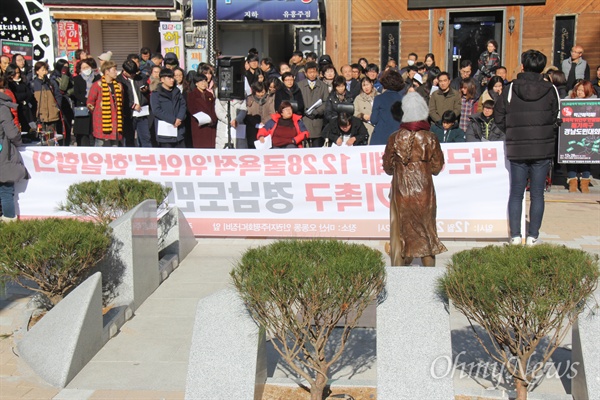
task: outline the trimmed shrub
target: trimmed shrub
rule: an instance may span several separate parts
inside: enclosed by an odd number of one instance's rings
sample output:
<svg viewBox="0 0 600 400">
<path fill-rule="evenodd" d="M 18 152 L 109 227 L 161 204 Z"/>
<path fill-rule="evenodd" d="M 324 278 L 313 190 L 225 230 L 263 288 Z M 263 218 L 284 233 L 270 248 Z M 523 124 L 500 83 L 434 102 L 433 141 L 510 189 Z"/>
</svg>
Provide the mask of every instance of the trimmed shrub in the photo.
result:
<svg viewBox="0 0 600 400">
<path fill-rule="evenodd" d="M 43 219 L 26 220 L 0 226 L 0 280 L 3 284 L 9 281 L 13 281 L 25 288 L 45 294 L 54 305 L 89 275 L 87 271 L 105 256 L 110 243 L 110 228 L 104 225 L 70 219 L 47 218 Z"/>
<path fill-rule="evenodd" d="M 159 208 L 166 199 L 171 190 L 158 183 L 147 180 L 129 179 L 116 179 L 112 180 L 86 181 L 73 184 L 68 188 L 66 201 L 58 205 L 58 210 L 68 212 L 76 215 L 89 217 L 100 223 L 107 224 L 133 208 L 143 201 L 149 199 L 155 199 Z"/>
<path fill-rule="evenodd" d="M 341 357 L 350 334 L 366 307 L 379 295 L 385 284 L 385 266 L 381 252 L 366 246 L 331 240 L 307 240 L 303 241 L 281 241 L 265 246 L 248 250 L 231 274 L 234 284 L 255 320 L 264 327 L 268 335 L 276 339 L 272 343 L 278 352 L 296 372 L 310 383 L 311 400 L 321 400 L 328 381 L 329 367 Z M 328 340 L 338 324 L 342 330 L 340 342 L 335 344 Z M 333 356 L 328 359 L 325 351 L 326 347 L 333 351 Z"/>
<path fill-rule="evenodd" d="M 596 288 L 599 274 L 598 257 L 580 250 L 547 244 L 533 246 L 491 246 L 459 252 L 453 256 L 448 266 L 448 273 L 439 281 L 439 288 L 468 319 L 479 343 L 494 360 L 504 365 L 514 379 L 519 400 L 527 399 L 528 386 L 536 382 L 552 354 L 559 345 L 582 310 L 581 305 Z M 492 344 L 486 344 L 478 334 L 473 324 L 479 324 L 486 332 Z M 535 352 L 541 356 L 540 363 L 529 363 Z"/>
</svg>

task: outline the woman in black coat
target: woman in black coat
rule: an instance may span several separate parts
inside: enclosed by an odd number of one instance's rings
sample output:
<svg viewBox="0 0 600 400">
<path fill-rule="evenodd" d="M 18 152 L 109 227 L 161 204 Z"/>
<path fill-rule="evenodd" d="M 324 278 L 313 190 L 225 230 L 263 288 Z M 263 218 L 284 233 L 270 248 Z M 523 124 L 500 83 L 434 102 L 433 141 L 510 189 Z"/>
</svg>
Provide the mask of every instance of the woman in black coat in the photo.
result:
<svg viewBox="0 0 600 400">
<path fill-rule="evenodd" d="M 23 73 L 20 68 L 15 64 L 11 64 L 7 66 L 4 76 L 8 83 L 9 88 L 13 93 L 17 101 L 18 118 L 21 126 L 20 128 L 22 132 L 33 131 L 37 129 L 33 108 L 35 104 L 35 99 L 31 88 L 22 75 Z"/>
<path fill-rule="evenodd" d="M 89 58 L 83 60 L 76 65 L 76 70 L 77 76 L 73 79 L 74 85 L 73 95 L 75 111 L 79 107 L 85 107 L 87 110 L 87 98 L 91 87 L 93 83 L 100 79 L 100 75 L 95 74 L 95 70 L 97 66 L 93 58 Z M 92 135 L 92 117 L 89 112 L 84 116 L 75 116 L 74 120 L 73 131 L 76 137 L 77 146 L 94 146 L 94 141 Z"/>
<path fill-rule="evenodd" d="M 281 77 L 283 84 L 281 88 L 276 91 L 275 96 L 275 101 L 274 105 L 276 110 L 283 101 L 289 101 L 292 105 L 294 114 L 300 115 L 304 115 L 304 108 L 305 108 L 302 95 L 300 90 L 298 86 L 295 82 L 294 75 L 290 72 L 286 72 Z"/>
</svg>

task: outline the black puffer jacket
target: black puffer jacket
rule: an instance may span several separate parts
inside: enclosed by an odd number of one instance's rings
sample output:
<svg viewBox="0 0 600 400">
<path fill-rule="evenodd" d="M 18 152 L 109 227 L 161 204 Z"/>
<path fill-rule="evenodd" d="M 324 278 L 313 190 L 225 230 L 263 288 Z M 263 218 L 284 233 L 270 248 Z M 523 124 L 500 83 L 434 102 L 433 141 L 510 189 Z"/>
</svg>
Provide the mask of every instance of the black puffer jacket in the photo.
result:
<svg viewBox="0 0 600 400">
<path fill-rule="evenodd" d="M 552 158 L 555 153 L 555 125 L 557 121 L 559 102 L 556 90 L 550 82 L 544 81 L 541 74 L 530 72 L 519 73 L 516 80 L 511 83 L 496 103 L 494 116 L 497 125 L 506 135 L 506 157 L 510 160 L 535 160 Z"/>
</svg>

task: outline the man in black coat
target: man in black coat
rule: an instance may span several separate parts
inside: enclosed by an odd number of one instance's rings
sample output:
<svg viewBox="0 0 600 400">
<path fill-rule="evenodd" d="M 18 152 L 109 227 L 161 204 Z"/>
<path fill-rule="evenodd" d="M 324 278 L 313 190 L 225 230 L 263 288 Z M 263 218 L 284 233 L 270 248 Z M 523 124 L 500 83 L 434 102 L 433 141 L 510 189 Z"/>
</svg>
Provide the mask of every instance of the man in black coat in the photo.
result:
<svg viewBox="0 0 600 400">
<path fill-rule="evenodd" d="M 352 77 L 352 67 L 349 65 L 345 65 L 340 68 L 341 75 L 345 78 L 346 82 L 346 89 L 350 96 L 354 99 L 359 95 L 361 90 L 361 86 L 360 82 Z"/>
<path fill-rule="evenodd" d="M 559 101 L 557 91 L 551 83 L 544 80 L 541 74 L 546 64 L 547 57 L 537 50 L 528 50 L 522 54 L 521 59 L 523 72 L 514 80 L 502 94 L 495 106 L 496 125 L 506 133 L 506 156 L 510 163 L 511 182 L 508 209 L 511 244 L 521 244 L 521 226 L 522 202 L 528 179 L 530 180 L 530 221 L 527 235 L 526 244 L 531 245 L 537 243 L 544 211 L 544 193 L 546 177 L 552 160 L 555 154 L 555 127 L 558 119 Z"/>
</svg>

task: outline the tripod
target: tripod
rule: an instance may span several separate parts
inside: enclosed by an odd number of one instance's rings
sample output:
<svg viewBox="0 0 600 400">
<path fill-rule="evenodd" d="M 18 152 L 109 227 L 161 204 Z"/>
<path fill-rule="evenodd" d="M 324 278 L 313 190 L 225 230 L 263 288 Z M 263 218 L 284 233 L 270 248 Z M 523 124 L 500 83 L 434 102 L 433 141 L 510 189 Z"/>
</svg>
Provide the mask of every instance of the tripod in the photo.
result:
<svg viewBox="0 0 600 400">
<path fill-rule="evenodd" d="M 235 149 L 234 145 L 232 141 L 231 132 L 231 100 L 227 100 L 227 126 L 228 142 L 224 145 L 224 149 Z"/>
</svg>

